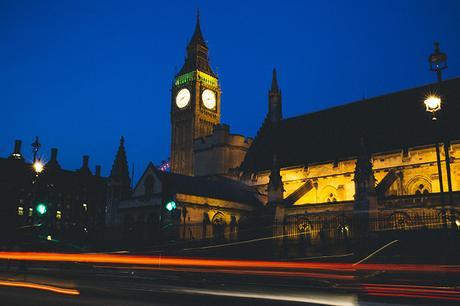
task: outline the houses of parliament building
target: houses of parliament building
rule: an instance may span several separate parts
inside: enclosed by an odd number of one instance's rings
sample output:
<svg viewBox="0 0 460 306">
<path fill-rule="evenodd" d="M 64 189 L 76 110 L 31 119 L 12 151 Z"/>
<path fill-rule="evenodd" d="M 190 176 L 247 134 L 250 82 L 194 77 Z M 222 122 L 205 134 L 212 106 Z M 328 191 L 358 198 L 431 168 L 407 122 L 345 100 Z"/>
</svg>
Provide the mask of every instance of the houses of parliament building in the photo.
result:
<svg viewBox="0 0 460 306">
<path fill-rule="evenodd" d="M 208 47 L 202 33 L 198 17 L 193 35 L 187 47 L 185 63 L 175 77 L 171 92 L 171 147 L 170 172 L 158 170 L 152 163 L 148 165 L 138 182 L 131 190 L 123 139 L 120 144 L 108 182 L 109 196 L 106 220 L 109 226 L 122 225 L 124 234 L 146 241 L 158 241 L 161 235 L 168 235 L 181 240 L 223 239 L 230 240 L 242 239 L 241 228 L 250 228 L 250 224 L 268 224 L 272 235 L 286 239 L 308 239 L 313 244 L 316 239 L 344 239 L 365 232 L 449 228 L 460 226 L 460 104 L 460 77 L 442 81 L 442 88 L 436 83 L 366 99 L 319 111 L 288 118 L 283 118 L 283 100 L 275 69 L 269 86 L 267 114 L 254 138 L 231 134 L 229 125 L 220 123 L 221 91 L 218 77 L 212 70 L 208 57 Z M 441 94 L 442 104 L 435 117 L 425 109 L 423 102 L 429 93 Z M 171 233 L 163 230 L 168 223 Z"/>
</svg>

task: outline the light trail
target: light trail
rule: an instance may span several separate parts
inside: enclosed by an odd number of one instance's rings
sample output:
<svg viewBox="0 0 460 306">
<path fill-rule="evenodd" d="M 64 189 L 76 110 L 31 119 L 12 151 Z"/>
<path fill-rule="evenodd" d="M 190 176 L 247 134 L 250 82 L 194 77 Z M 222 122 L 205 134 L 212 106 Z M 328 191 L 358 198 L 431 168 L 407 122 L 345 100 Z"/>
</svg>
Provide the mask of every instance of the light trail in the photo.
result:
<svg viewBox="0 0 460 306">
<path fill-rule="evenodd" d="M 256 270 L 238 269 L 223 269 L 189 268 L 148 267 L 142 266 L 94 266 L 97 268 L 114 269 L 118 269 L 120 270 L 129 268 L 131 270 L 145 270 L 164 271 L 181 272 L 204 273 L 222 273 L 226 274 L 247 275 L 267 276 L 286 277 L 318 278 L 323 279 L 350 280 L 354 280 L 356 276 L 340 274 L 303 272 L 297 271 Z"/>
<path fill-rule="evenodd" d="M 363 284 L 363 290 L 367 295 L 376 296 L 387 296 L 396 297 L 413 298 L 436 299 L 446 300 L 453 301 L 460 301 L 460 290 L 454 287 L 444 287 L 426 286 L 410 285 L 388 284 Z"/>
<path fill-rule="evenodd" d="M 367 256 L 361 260 L 353 264 L 353 266 L 357 265 L 367 260 L 375 255 L 384 249 L 390 246 L 395 243 L 399 242 L 399 240 L 394 240 L 381 247 Z"/>
<path fill-rule="evenodd" d="M 312 269 L 319 270 L 326 270 L 346 272 L 363 271 L 386 271 L 409 272 L 426 273 L 424 272 L 437 273 L 446 273 L 453 274 L 460 273 L 460 268 L 457 264 L 452 266 L 446 265 L 408 264 L 367 264 L 363 263 L 358 265 L 347 263 L 305 262 L 270 261 L 250 260 L 215 259 L 201 258 L 174 257 L 110 254 L 97 254 L 45 253 L 23 252 L 0 252 L 0 259 L 8 260 L 54 262 L 77 262 L 84 263 L 115 264 L 157 266 L 204 267 L 237 268 L 265 269 L 271 269 L 278 270 L 287 269 L 308 270 Z"/>
<path fill-rule="evenodd" d="M 242 291 L 216 290 L 195 289 L 181 289 L 176 291 L 195 294 L 206 295 L 220 296 L 244 298 L 270 300 L 288 302 L 297 302 L 323 305 L 346 306 L 359 306 L 357 297 L 353 295 L 337 294 L 322 294 L 313 292 L 305 293 L 291 293 L 283 292 L 278 294 L 274 293 L 270 293 Z"/>
<path fill-rule="evenodd" d="M 62 288 L 49 285 L 45 285 L 27 282 L 6 281 L 0 280 L 0 286 L 18 287 L 25 288 L 35 289 L 53 292 L 56 293 L 71 295 L 78 295 L 81 293 L 77 290 L 73 289 Z"/>
</svg>

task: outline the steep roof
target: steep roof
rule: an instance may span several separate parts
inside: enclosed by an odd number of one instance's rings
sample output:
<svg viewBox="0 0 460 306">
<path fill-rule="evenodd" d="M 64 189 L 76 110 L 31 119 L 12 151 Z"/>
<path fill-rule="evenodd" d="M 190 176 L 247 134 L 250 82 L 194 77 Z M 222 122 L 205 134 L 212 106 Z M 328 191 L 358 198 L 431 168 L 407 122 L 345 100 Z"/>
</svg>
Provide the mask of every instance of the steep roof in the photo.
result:
<svg viewBox="0 0 460 306">
<path fill-rule="evenodd" d="M 206 197 L 231 201 L 247 204 L 256 207 L 261 207 L 262 204 L 255 189 L 240 182 L 226 178 L 220 177 L 195 177 L 172 173 L 164 173 L 164 177 L 165 187 L 168 193 L 179 193 Z"/>
<path fill-rule="evenodd" d="M 352 158 L 358 155 L 360 138 L 364 138 L 368 149 L 370 153 L 384 152 L 431 144 L 435 141 L 436 130 L 430 116 L 426 111 L 423 103 L 424 97 L 431 93 L 438 92 L 437 84 L 428 85 L 355 102 L 320 111 L 282 120 L 276 135 L 269 123 L 265 120 L 246 156 L 240 168 L 247 173 L 269 170 L 271 166 L 273 148 L 271 144 L 271 139 L 276 139 L 276 149 L 281 167 Z M 460 118 L 460 78 L 455 78 L 443 82 L 442 92 L 446 102 L 438 113 L 436 122 L 443 135 L 452 140 L 460 140 L 460 127 L 454 123 Z"/>
<path fill-rule="evenodd" d="M 199 12 L 197 18 L 195 29 L 192 37 L 187 47 L 187 53 L 185 61 L 183 66 L 178 74 L 180 75 L 197 70 L 202 71 L 213 76 L 216 76 L 213 72 L 209 63 L 208 52 L 208 48 L 204 38 L 201 30 Z"/>
</svg>

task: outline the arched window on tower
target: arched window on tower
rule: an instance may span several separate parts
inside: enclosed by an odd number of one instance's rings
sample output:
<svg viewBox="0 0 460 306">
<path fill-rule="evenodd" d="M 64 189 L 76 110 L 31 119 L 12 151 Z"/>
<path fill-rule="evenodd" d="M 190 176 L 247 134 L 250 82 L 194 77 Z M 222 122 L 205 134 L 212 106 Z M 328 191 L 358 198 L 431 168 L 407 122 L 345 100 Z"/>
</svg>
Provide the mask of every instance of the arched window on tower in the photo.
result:
<svg viewBox="0 0 460 306">
<path fill-rule="evenodd" d="M 144 181 L 144 188 L 145 196 L 148 197 L 152 196 L 154 192 L 154 179 L 152 175 L 150 174 L 149 174 Z"/>
</svg>

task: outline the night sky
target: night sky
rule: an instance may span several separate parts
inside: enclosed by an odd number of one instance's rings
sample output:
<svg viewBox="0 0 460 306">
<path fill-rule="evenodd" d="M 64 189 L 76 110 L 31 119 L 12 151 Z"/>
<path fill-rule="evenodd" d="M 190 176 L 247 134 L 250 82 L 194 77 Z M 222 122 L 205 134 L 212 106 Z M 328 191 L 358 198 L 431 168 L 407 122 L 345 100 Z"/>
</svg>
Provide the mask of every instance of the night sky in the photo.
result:
<svg viewBox="0 0 460 306">
<path fill-rule="evenodd" d="M 156 164 L 169 156 L 170 134 L 170 90 L 173 76 L 183 63 L 186 45 L 193 32 L 198 6 L 200 10 L 202 30 L 209 47 L 212 67 L 219 75 L 222 88 L 222 122 L 230 124 L 232 133 L 254 136 L 267 112 L 267 93 L 271 79 L 271 70 L 276 66 L 283 95 L 283 116 L 289 117 L 432 82 L 436 77 L 428 68 L 427 58 L 433 49 L 433 42 L 439 39 L 442 50 L 449 55 L 446 78 L 460 76 L 460 1 L 309 1 L 157 1 L 44 1 L 0 0 L 0 156 L 5 157 L 11 153 L 14 139 L 23 139 L 23 154 L 31 159 L 30 145 L 36 135 L 40 136 L 44 158 L 49 158 L 49 148 L 59 147 L 59 160 L 64 169 L 80 168 L 82 154 L 90 154 L 90 166 L 101 164 L 104 176 L 109 173 L 121 134 L 125 136 L 129 164 L 134 163 L 137 177 L 150 160 Z"/>
</svg>

